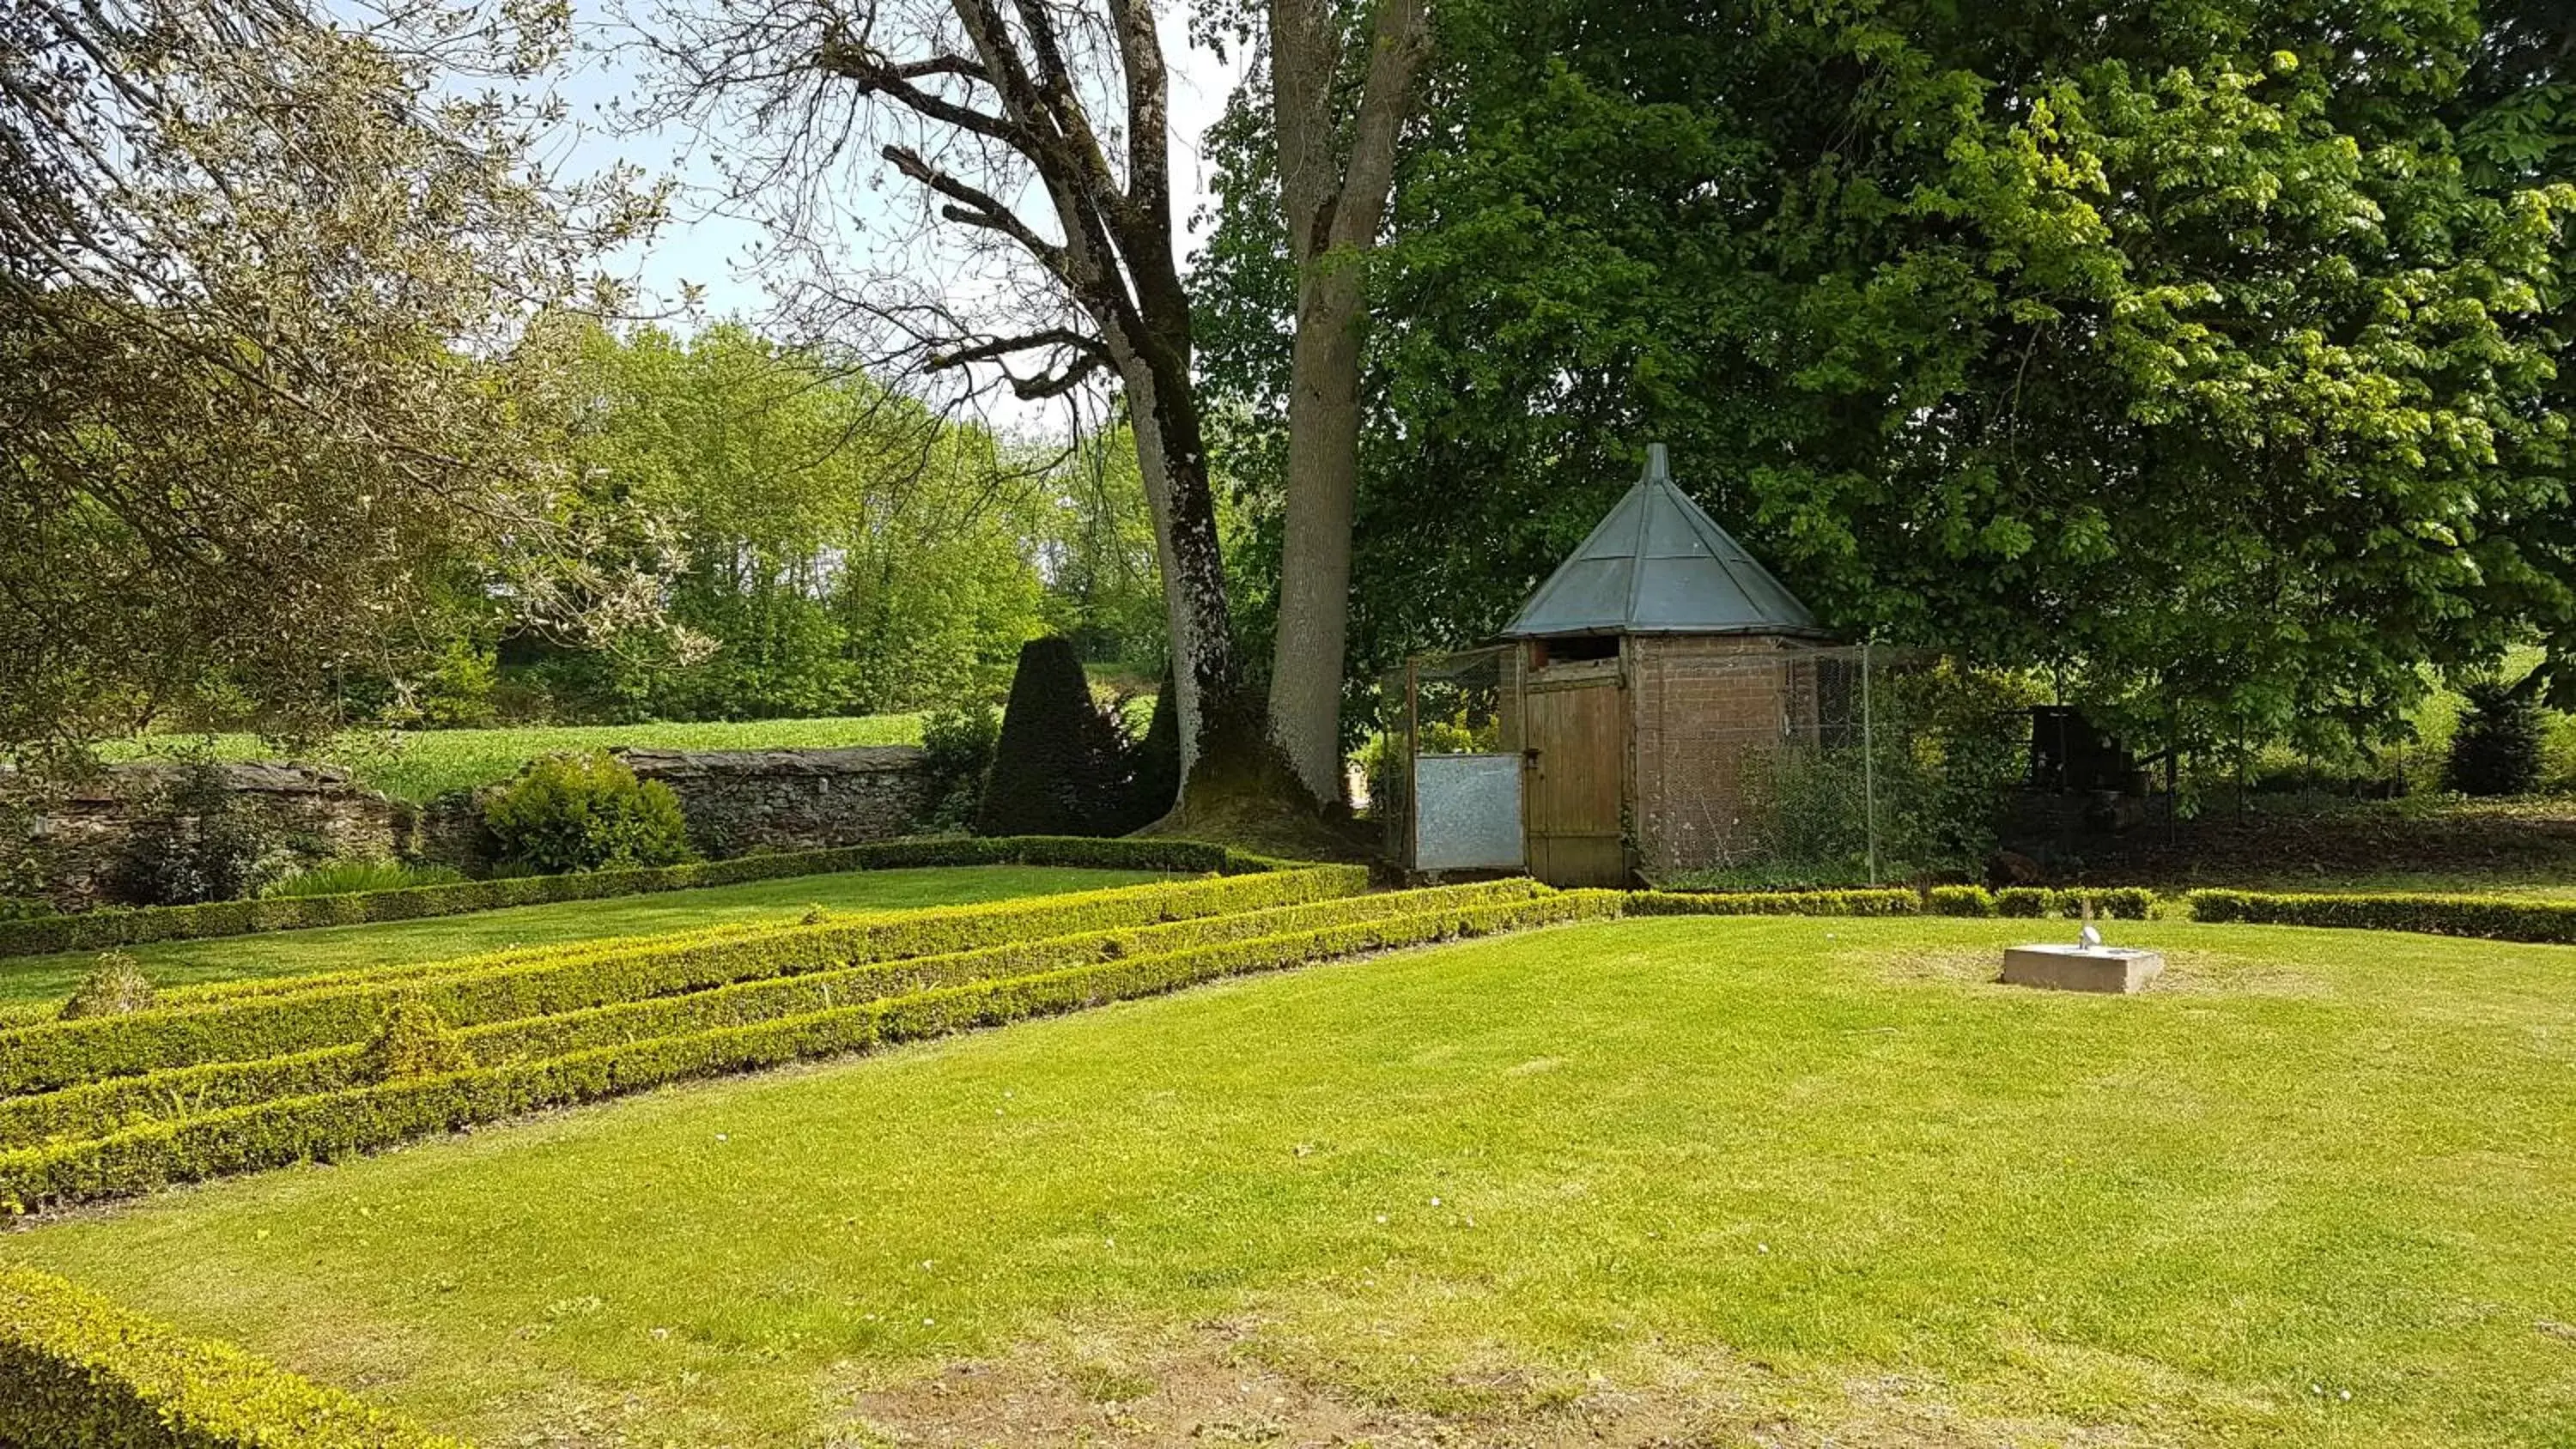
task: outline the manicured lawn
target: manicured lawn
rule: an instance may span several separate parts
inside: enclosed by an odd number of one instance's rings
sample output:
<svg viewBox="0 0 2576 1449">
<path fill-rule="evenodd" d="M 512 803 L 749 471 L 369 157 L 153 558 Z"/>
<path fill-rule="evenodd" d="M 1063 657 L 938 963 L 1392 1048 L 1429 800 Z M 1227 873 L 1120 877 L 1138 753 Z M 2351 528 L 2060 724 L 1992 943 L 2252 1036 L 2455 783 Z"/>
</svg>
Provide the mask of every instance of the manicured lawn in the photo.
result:
<svg viewBox="0 0 2576 1449">
<path fill-rule="evenodd" d="M 510 778 L 527 762 L 544 755 L 625 746 L 703 749 L 809 748 L 919 743 L 922 717 L 916 713 L 816 719 L 392 732 L 389 736 L 354 736 L 340 744 L 304 754 L 303 758 L 345 765 L 364 783 L 394 797 L 419 801 L 450 791 Z M 279 751 L 251 735 L 230 734 L 213 737 L 214 753 L 224 759 L 272 759 Z M 122 759 L 205 743 L 173 738 L 138 742 L 109 754 Z"/>
<path fill-rule="evenodd" d="M 1995 949 L 2033 929 L 2013 921 L 1661 920 L 1582 926 L 1306 970 L 826 1066 L 674 1090 L 333 1167 L 274 1172 L 24 1229 L 0 1250 L 364 1393 L 485 1445 L 991 1443 L 1617 1442 L 1911 1445 L 2097 1444 L 2540 1445 L 2576 1438 L 2576 951 L 2403 936 L 2162 923 L 2117 928 L 2172 954 L 2160 988 L 2134 1000 L 2035 993 L 1991 985 Z"/>
<path fill-rule="evenodd" d="M 158 986 L 438 959 L 522 945 L 679 931 L 732 922 L 794 919 L 815 904 L 831 910 L 907 909 L 1127 885 L 1163 878 L 1153 873 L 1064 867 L 977 866 L 859 871 L 586 901 L 564 902 L 410 921 L 127 946 Z M 63 999 L 97 956 L 88 952 L 0 960 L 0 1004 Z"/>
</svg>

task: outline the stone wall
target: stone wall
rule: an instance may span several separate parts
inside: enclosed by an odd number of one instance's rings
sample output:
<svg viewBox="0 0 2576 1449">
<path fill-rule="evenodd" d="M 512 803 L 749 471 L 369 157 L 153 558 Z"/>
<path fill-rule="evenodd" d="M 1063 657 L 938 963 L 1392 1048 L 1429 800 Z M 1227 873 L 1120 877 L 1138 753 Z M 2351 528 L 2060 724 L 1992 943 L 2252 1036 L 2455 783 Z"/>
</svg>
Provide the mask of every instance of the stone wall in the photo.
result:
<svg viewBox="0 0 2576 1449">
<path fill-rule="evenodd" d="M 57 909 L 78 910 L 114 900 L 118 877 L 141 832 L 170 819 L 170 791 L 182 781 L 185 767 L 159 761 L 113 766 L 86 779 L 37 791 L 0 789 L 10 808 L 1 814 L 13 858 L 0 862 Z M 235 762 L 214 766 L 225 794 L 254 811 L 295 846 L 333 857 L 387 858 L 396 854 L 401 835 L 399 807 L 382 795 L 358 786 L 344 770 L 294 764 Z"/>
<path fill-rule="evenodd" d="M 710 856 L 731 856 L 758 848 L 783 851 L 828 848 L 888 838 L 916 830 L 934 803 L 926 753 L 912 745 L 826 749 L 690 752 L 636 748 L 614 752 L 642 779 L 662 781 L 677 793 L 697 849 Z"/>
</svg>

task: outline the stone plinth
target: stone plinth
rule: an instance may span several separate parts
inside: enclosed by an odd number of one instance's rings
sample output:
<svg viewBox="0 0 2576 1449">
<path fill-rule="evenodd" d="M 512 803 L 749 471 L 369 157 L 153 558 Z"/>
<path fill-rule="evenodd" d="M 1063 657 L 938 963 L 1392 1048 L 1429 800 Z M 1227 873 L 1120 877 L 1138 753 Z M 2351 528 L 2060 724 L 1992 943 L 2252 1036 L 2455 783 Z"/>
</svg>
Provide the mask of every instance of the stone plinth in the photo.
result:
<svg viewBox="0 0 2576 1449">
<path fill-rule="evenodd" d="M 2126 948 L 2044 944 L 2010 947 L 2005 952 L 2002 979 L 2006 983 L 2053 989 L 2130 995 L 2140 990 L 2162 970 L 2163 960 L 2159 953 Z"/>
</svg>

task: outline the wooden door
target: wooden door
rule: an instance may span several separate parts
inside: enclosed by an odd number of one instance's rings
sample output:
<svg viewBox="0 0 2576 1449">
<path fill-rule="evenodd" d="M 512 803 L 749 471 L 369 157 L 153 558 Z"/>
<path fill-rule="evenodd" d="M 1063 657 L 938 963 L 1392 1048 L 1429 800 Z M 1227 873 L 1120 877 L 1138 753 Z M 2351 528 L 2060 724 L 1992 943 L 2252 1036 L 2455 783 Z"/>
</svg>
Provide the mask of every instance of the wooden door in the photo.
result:
<svg viewBox="0 0 2576 1449">
<path fill-rule="evenodd" d="M 1559 681 L 1532 680 L 1524 686 L 1524 815 L 1529 873 L 1555 886 L 1623 886 L 1628 876 L 1627 851 L 1621 828 L 1627 715 L 1625 692 L 1615 672 L 1607 670 L 1588 678 Z"/>
</svg>

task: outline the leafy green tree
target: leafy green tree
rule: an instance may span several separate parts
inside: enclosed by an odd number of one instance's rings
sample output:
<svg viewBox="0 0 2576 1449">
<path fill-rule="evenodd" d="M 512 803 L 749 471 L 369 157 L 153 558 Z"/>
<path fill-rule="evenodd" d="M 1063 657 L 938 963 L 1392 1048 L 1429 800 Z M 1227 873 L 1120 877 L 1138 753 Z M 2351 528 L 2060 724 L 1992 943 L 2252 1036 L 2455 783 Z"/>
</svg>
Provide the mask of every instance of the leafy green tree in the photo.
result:
<svg viewBox="0 0 2576 1449">
<path fill-rule="evenodd" d="M 481 78 L 518 82 L 547 64 L 563 33 L 561 14 L 522 6 L 323 7 L 292 0 L 28 0 L 0 12 L 0 538 L 0 748 L 25 758 L 68 752 L 175 710 L 193 709 L 297 733 L 337 722 L 339 681 L 352 670 L 399 671 L 388 655 L 445 571 L 470 554 L 496 559 L 524 609 L 579 616 L 587 593 L 564 577 L 556 506 L 563 481 L 507 360 L 532 313 L 599 298 L 589 259 L 639 232 L 653 204 L 616 178 L 592 196 L 547 188 L 533 157 L 544 113 L 467 93 Z"/>
<path fill-rule="evenodd" d="M 1371 344 L 1355 621 L 1361 666 L 1493 629 L 1607 508 L 1648 439 L 1670 440 L 1690 486 L 1841 628 L 2063 677 L 2071 696 L 2142 743 L 2390 732 L 2434 665 L 2488 660 L 2522 630 L 2571 628 L 2563 418 L 2556 409 L 2568 190 L 2559 31 L 2466 2 L 2143 0 L 2071 12 L 2040 2 L 1456 0 L 1437 9 L 1433 109 L 1402 167 Z M 1269 216 L 1220 187 L 1227 206 L 1203 267 L 1209 372 L 1243 401 L 1214 415 L 1257 421 L 1276 378 L 1284 243 Z M 1229 171 L 1255 178 L 1250 145 L 1228 153 Z"/>
</svg>

